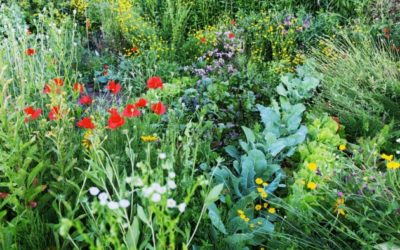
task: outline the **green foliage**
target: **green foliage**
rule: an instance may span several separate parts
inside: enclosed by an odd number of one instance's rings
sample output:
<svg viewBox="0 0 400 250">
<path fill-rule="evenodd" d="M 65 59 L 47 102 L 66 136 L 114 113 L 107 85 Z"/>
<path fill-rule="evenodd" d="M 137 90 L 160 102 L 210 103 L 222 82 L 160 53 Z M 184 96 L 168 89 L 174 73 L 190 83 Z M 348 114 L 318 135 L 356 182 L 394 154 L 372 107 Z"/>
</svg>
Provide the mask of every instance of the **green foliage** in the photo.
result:
<svg viewBox="0 0 400 250">
<path fill-rule="evenodd" d="M 328 42 L 328 47 L 333 53 L 330 57 L 320 52 L 315 51 L 315 55 L 317 59 L 316 68 L 318 71 L 324 74 L 324 78 L 321 93 L 318 97 L 315 108 L 324 110 L 335 116 L 338 116 L 342 124 L 346 125 L 346 132 L 350 135 L 352 140 L 357 136 L 375 133 L 381 129 L 385 123 L 390 123 L 393 119 L 397 127 L 399 122 L 400 116 L 396 103 L 399 100 L 400 88 L 398 65 L 396 61 L 396 55 L 383 45 L 378 45 L 372 41 L 370 36 L 365 36 L 363 39 L 354 41 L 346 35 L 341 37 L 342 42 Z"/>
</svg>

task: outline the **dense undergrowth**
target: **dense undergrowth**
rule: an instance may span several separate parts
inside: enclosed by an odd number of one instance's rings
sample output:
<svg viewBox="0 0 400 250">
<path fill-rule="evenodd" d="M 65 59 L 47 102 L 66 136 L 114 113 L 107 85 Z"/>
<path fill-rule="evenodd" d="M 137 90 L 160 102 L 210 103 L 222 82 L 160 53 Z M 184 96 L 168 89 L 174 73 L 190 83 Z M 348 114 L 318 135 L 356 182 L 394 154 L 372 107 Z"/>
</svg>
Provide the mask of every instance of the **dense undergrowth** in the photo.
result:
<svg viewBox="0 0 400 250">
<path fill-rule="evenodd" d="M 400 245 L 400 108 L 400 29 L 399 2 L 392 0 L 322 1 L 260 1 L 116 0 L 26 1 L 3 2 L 0 8 L 0 243 L 0 249 L 372 249 L 398 249 Z"/>
</svg>

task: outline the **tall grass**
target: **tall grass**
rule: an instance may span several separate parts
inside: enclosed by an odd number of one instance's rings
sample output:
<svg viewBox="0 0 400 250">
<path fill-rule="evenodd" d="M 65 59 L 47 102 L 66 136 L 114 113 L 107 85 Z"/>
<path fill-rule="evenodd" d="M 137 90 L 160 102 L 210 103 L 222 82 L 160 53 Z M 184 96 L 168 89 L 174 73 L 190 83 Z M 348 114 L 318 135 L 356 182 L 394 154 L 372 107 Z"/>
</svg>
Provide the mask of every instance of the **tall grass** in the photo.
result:
<svg viewBox="0 0 400 250">
<path fill-rule="evenodd" d="M 355 40 L 347 35 L 340 35 L 336 41 L 325 40 L 325 50 L 315 49 L 313 55 L 316 60 L 316 69 L 320 72 L 324 74 L 324 78 L 321 92 L 316 101 L 315 107 L 322 110 L 327 111 L 331 114 L 339 117 L 341 123 L 345 125 L 346 131 L 352 138 L 369 133 L 375 133 L 382 128 L 384 124 L 394 120 L 397 125 L 400 123 L 400 111 L 398 107 L 398 102 L 400 99 L 400 74 L 398 62 L 398 55 L 392 52 L 387 44 L 374 41 L 372 37 L 368 36 L 363 36 Z"/>
</svg>

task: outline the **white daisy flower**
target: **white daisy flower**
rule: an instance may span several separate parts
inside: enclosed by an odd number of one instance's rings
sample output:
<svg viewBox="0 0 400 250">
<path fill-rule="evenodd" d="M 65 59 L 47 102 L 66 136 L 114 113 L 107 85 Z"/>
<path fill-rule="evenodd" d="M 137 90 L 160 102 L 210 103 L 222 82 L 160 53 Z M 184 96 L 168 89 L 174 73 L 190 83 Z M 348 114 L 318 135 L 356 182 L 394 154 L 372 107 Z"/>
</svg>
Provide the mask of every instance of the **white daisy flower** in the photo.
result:
<svg viewBox="0 0 400 250">
<path fill-rule="evenodd" d="M 174 208 L 176 205 L 176 201 L 173 199 L 169 198 L 168 200 L 167 198 L 167 208 Z"/>
<path fill-rule="evenodd" d="M 118 202 L 113 201 L 109 201 L 111 202 L 107 202 L 109 203 L 107 204 L 109 209 L 114 210 L 119 208 L 119 206 Z"/>
<path fill-rule="evenodd" d="M 168 188 L 171 189 L 175 189 L 177 186 L 174 180 L 168 180 L 167 183 Z"/>
<path fill-rule="evenodd" d="M 166 153 L 160 153 L 159 156 L 160 159 L 162 160 L 166 159 Z"/>
<path fill-rule="evenodd" d="M 106 201 L 108 198 L 108 194 L 104 192 L 103 192 L 99 194 L 98 197 L 100 201 Z"/>
<path fill-rule="evenodd" d="M 178 210 L 182 213 L 185 211 L 186 205 L 185 203 L 180 203 L 178 206 Z"/>
<path fill-rule="evenodd" d="M 154 193 L 151 198 L 152 201 L 156 203 L 160 201 L 161 199 L 161 195 L 157 193 Z"/>
<path fill-rule="evenodd" d="M 95 196 L 99 194 L 100 190 L 96 187 L 90 187 L 89 189 L 89 193 L 93 196 Z"/>
<path fill-rule="evenodd" d="M 149 197 L 154 191 L 155 190 L 151 187 L 145 187 L 142 189 L 142 193 L 144 197 Z"/>
<path fill-rule="evenodd" d="M 176 177 L 176 176 L 175 172 L 170 172 L 168 176 L 168 177 L 172 179 Z"/>
<path fill-rule="evenodd" d="M 130 203 L 127 199 L 123 199 L 119 201 L 119 205 L 121 208 L 125 208 L 129 207 Z"/>
</svg>

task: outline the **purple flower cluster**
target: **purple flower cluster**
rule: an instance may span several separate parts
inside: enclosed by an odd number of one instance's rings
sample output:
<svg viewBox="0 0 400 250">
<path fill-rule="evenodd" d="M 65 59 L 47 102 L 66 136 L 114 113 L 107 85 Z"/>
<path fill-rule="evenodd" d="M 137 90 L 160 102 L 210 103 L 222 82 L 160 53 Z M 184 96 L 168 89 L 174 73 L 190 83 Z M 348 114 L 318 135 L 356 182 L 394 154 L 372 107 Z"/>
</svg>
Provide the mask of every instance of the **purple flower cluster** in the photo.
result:
<svg viewBox="0 0 400 250">
<path fill-rule="evenodd" d="M 232 62 L 237 54 L 243 53 L 244 51 L 242 47 L 242 41 L 235 37 L 233 38 L 229 38 L 229 34 L 233 34 L 230 30 L 225 32 L 216 32 L 217 38 L 217 44 L 216 48 L 208 51 L 201 56 L 197 59 L 197 63 L 191 66 L 184 67 L 184 71 L 189 71 L 198 77 L 205 78 L 212 74 L 216 73 L 219 75 L 225 74 L 223 73 L 233 74 L 237 72 L 237 70 Z"/>
</svg>

